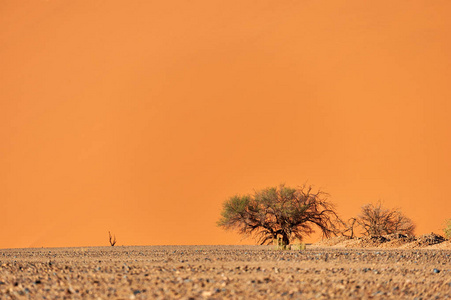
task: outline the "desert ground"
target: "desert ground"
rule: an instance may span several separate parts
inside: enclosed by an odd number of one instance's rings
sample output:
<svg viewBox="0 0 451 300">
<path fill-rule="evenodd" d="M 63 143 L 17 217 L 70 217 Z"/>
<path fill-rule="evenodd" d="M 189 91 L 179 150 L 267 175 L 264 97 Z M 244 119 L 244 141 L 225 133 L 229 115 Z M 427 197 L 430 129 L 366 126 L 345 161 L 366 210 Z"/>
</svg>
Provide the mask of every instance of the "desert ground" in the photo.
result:
<svg viewBox="0 0 451 300">
<path fill-rule="evenodd" d="M 325 242 L 307 246 L 305 250 L 275 250 L 273 246 L 127 246 L 70 248 L 0 249 L 0 299 L 223 299 L 333 299 L 451 299 L 451 250 L 424 248 L 409 249 L 367 248 L 351 248 L 343 246 L 327 246 Z"/>
</svg>

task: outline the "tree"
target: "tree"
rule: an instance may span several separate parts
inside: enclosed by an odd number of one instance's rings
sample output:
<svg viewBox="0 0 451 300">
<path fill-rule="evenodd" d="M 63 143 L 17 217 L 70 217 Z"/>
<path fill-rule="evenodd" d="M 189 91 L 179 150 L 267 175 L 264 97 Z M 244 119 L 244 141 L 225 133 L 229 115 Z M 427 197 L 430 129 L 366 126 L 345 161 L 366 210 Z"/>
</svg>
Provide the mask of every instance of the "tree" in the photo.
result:
<svg viewBox="0 0 451 300">
<path fill-rule="evenodd" d="M 380 200 L 376 205 L 368 204 L 362 206 L 360 214 L 357 221 L 359 225 L 363 228 L 364 232 L 363 234 L 371 236 L 379 236 L 396 233 L 409 235 L 413 235 L 415 228 L 415 226 L 411 219 L 407 217 L 398 209 L 389 209 L 382 207 Z"/>
<path fill-rule="evenodd" d="M 319 190 L 315 194 L 312 190 L 312 187 L 303 186 L 299 188 L 290 188 L 283 185 L 277 187 L 267 188 L 259 191 L 255 191 L 253 195 L 237 196 L 233 196 L 224 202 L 221 217 L 217 224 L 226 229 L 236 229 L 240 234 L 253 235 L 257 237 L 260 244 L 267 244 L 279 237 L 281 238 L 283 245 L 288 245 L 295 239 L 302 241 L 303 237 L 309 235 L 314 232 L 314 227 L 319 227 L 324 237 L 329 237 L 338 233 L 338 218 L 333 205 L 327 198 L 328 194 Z"/>
</svg>

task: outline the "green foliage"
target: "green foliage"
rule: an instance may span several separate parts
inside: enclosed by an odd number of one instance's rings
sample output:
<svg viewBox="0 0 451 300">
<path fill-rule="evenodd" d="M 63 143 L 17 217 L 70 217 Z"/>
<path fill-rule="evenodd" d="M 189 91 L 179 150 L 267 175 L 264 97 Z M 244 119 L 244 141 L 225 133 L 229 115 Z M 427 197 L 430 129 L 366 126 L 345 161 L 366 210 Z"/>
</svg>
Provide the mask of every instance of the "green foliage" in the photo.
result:
<svg viewBox="0 0 451 300">
<path fill-rule="evenodd" d="M 291 188 L 281 185 L 278 187 L 271 187 L 259 191 L 255 191 L 253 195 L 237 196 L 233 196 L 224 202 L 221 217 L 217 224 L 226 229 L 235 229 L 241 234 L 257 236 L 261 244 L 269 243 L 274 240 L 280 240 L 280 244 L 283 248 L 290 244 L 290 240 L 296 238 L 301 241 L 304 236 L 314 232 L 313 227 L 319 227 L 325 236 L 336 234 L 337 230 L 338 219 L 333 206 L 327 199 L 327 194 L 321 191 L 316 192 L 312 192 L 312 187 Z"/>
<path fill-rule="evenodd" d="M 218 223 L 219 226 L 226 226 L 228 221 L 240 218 L 240 216 L 244 214 L 249 205 L 250 201 L 250 197 L 248 196 L 238 197 L 240 196 L 233 196 L 235 197 L 231 197 L 228 201 L 224 202 L 223 206 L 222 217 Z"/>
<path fill-rule="evenodd" d="M 445 236 L 447 239 L 451 239 L 451 219 L 450 219 L 446 221 L 445 228 L 443 229 Z"/>
</svg>

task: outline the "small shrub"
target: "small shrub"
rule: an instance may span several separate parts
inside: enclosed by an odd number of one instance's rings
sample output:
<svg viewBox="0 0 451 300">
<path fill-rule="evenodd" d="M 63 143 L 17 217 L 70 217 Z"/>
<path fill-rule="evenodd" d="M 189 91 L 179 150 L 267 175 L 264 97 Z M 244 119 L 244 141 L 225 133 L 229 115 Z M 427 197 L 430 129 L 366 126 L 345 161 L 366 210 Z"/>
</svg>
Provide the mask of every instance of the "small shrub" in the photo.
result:
<svg viewBox="0 0 451 300">
<path fill-rule="evenodd" d="M 361 213 L 357 218 L 357 222 L 364 230 L 363 234 L 367 236 L 381 236 L 395 233 L 409 235 L 414 235 L 415 226 L 411 219 L 407 217 L 398 209 L 389 209 L 382 207 L 380 200 L 376 205 L 368 204 L 362 206 Z"/>
<path fill-rule="evenodd" d="M 277 237 L 277 239 L 275 239 L 274 238 L 273 243 L 275 247 L 275 250 L 295 250 L 299 251 L 307 249 L 305 243 L 299 241 L 288 245 L 284 244 L 282 237 Z"/>
<path fill-rule="evenodd" d="M 298 243 L 300 244 L 295 243 L 295 244 L 290 245 L 290 250 L 294 250 L 301 251 L 306 249 L 306 247 L 305 243 Z"/>
<path fill-rule="evenodd" d="M 115 246 L 116 242 L 116 238 L 115 236 L 113 237 L 109 231 L 109 242 L 111 246 Z"/>
<path fill-rule="evenodd" d="M 446 221 L 445 228 L 443 229 L 445 236 L 447 239 L 451 239 L 451 219 L 450 219 Z"/>
<path fill-rule="evenodd" d="M 287 250 L 289 246 L 284 242 L 282 237 L 281 236 L 277 236 L 277 238 L 273 240 L 273 243 L 275 247 L 275 250 Z"/>
</svg>

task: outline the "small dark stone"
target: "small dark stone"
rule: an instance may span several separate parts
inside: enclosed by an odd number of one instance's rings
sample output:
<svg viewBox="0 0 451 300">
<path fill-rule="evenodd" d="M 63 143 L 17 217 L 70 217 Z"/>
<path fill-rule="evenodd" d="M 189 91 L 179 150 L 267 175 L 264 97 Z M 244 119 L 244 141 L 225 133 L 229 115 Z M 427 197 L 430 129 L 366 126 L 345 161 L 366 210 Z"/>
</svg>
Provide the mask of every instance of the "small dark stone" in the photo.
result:
<svg viewBox="0 0 451 300">
<path fill-rule="evenodd" d="M 35 281 L 35 284 L 41 284 L 42 283 L 41 280 L 39 280 L 39 279 Z"/>
<path fill-rule="evenodd" d="M 142 293 L 141 290 L 134 290 L 133 293 L 135 295 Z"/>
<path fill-rule="evenodd" d="M 383 294 L 383 292 L 382 291 L 379 291 L 375 292 L 371 295 L 376 296 Z"/>
<path fill-rule="evenodd" d="M 434 267 L 433 272 L 437 274 L 440 273 L 440 270 L 435 268 Z"/>
</svg>

